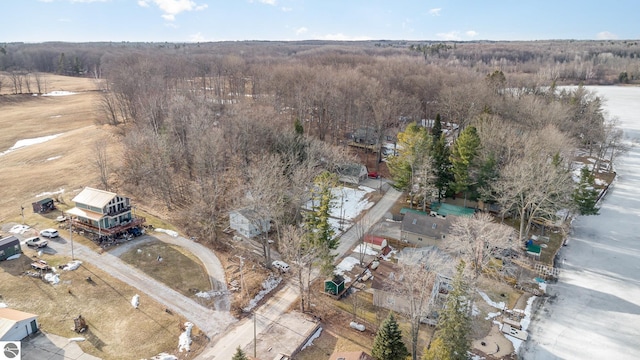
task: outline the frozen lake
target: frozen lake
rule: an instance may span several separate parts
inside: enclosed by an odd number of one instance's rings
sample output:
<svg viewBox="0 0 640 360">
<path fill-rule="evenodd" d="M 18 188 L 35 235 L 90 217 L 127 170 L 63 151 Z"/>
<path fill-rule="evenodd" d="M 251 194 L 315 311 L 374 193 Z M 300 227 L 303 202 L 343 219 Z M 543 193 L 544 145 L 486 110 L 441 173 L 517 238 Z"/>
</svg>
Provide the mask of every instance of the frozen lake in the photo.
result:
<svg viewBox="0 0 640 360">
<path fill-rule="evenodd" d="M 548 286 L 547 291 L 552 295 L 539 308 L 529 328 L 530 339 L 521 350 L 521 358 L 528 360 L 565 359 L 640 359 L 640 98 L 640 87 L 587 87 L 607 99 L 605 108 L 611 116 L 618 117 L 626 139 L 632 146 L 629 152 L 619 157 L 615 163 L 618 178 L 601 205 L 600 216 L 580 217 L 573 222 L 573 231 L 568 246 L 561 249 L 560 258 L 565 260 L 558 283 Z"/>
</svg>

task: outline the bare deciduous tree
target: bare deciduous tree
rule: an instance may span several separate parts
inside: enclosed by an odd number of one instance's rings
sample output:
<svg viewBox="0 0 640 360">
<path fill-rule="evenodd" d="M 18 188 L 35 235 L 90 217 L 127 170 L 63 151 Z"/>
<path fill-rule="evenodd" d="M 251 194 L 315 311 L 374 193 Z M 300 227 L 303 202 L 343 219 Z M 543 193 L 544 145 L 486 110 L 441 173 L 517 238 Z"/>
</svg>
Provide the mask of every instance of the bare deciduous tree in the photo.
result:
<svg viewBox="0 0 640 360">
<path fill-rule="evenodd" d="M 93 147 L 94 153 L 94 165 L 98 173 L 99 178 L 101 185 L 104 190 L 109 191 L 109 177 L 110 173 L 108 157 L 107 150 L 108 142 L 104 139 L 100 139 L 95 142 Z"/>
<path fill-rule="evenodd" d="M 297 275 L 300 294 L 300 309 L 302 313 L 308 310 L 311 300 L 310 284 L 311 285 L 313 265 L 318 259 L 317 252 L 309 242 L 309 238 L 302 228 L 293 225 L 289 225 L 284 227 L 281 233 L 280 250 L 281 254 L 291 267 L 294 273 Z"/>
<path fill-rule="evenodd" d="M 451 262 L 447 255 L 439 251 L 435 247 L 422 251 L 416 249 L 407 255 L 401 258 L 399 262 L 400 272 L 396 290 L 401 296 L 405 298 L 408 304 L 404 311 L 409 320 L 411 326 L 410 330 L 412 349 L 412 359 L 417 360 L 419 332 L 422 321 L 435 309 L 432 300 L 432 291 L 437 275 L 443 273 L 450 274 L 452 271 Z"/>
<path fill-rule="evenodd" d="M 450 230 L 450 235 L 445 245 L 445 249 L 450 253 L 463 259 L 472 272 L 474 278 L 478 278 L 480 274 L 484 271 L 492 258 L 496 256 L 500 257 L 503 250 L 512 248 L 517 245 L 514 229 L 506 225 L 495 222 L 492 216 L 486 213 L 478 213 L 471 217 L 459 217 L 454 221 Z"/>
</svg>

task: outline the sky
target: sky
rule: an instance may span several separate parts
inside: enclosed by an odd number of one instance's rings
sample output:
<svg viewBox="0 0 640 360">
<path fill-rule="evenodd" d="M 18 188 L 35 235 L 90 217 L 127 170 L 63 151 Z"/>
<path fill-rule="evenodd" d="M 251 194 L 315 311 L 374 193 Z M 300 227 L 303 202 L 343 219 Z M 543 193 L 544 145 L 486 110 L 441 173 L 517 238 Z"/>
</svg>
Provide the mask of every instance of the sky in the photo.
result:
<svg viewBox="0 0 640 360">
<path fill-rule="evenodd" d="M 191 42 L 265 40 L 452 40 L 460 41 L 481 40 L 532 40 L 565 39 L 587 40 L 634 39 L 640 38 L 637 16 L 640 12 L 640 1 L 635 0 L 350 0 L 1 0 L 0 42 L 26 42 L 33 43 L 49 41 L 82 42 L 115 41 L 146 42 Z"/>
</svg>

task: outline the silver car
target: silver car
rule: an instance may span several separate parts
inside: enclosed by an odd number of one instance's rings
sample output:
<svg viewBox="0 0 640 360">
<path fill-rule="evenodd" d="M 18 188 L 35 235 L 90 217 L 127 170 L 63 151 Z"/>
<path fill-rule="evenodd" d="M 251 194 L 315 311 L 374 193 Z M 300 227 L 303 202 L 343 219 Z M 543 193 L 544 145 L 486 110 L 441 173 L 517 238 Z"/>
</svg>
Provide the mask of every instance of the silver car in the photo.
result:
<svg viewBox="0 0 640 360">
<path fill-rule="evenodd" d="M 49 228 L 50 229 L 45 229 L 41 231 L 40 232 L 40 236 L 50 238 L 55 238 L 59 236 L 58 230 Z"/>
<path fill-rule="evenodd" d="M 42 248 L 47 246 L 48 245 L 48 241 L 40 238 L 41 237 L 32 237 L 25 240 L 25 244 L 30 247 Z"/>
</svg>

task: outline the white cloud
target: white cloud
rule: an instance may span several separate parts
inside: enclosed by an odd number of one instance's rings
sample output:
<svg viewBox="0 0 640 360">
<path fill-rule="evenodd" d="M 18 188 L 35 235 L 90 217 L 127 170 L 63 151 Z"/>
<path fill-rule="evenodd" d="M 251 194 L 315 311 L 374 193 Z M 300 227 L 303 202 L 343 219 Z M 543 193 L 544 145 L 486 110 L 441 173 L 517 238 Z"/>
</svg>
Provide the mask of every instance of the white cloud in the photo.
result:
<svg viewBox="0 0 640 360">
<path fill-rule="evenodd" d="M 138 0 L 138 5 L 142 7 L 149 7 L 149 5 L 154 4 L 163 11 L 162 19 L 163 18 L 168 21 L 174 21 L 176 15 L 186 11 L 200 11 L 206 9 L 208 5 L 206 4 L 197 4 L 191 0 Z"/>
<path fill-rule="evenodd" d="M 301 27 L 301 28 L 296 29 L 296 34 L 299 35 L 306 33 L 309 30 L 305 27 Z"/>
<path fill-rule="evenodd" d="M 615 34 L 608 31 L 604 31 L 596 34 L 596 39 L 601 40 L 611 40 L 618 39 L 618 36 Z"/>
<path fill-rule="evenodd" d="M 451 32 L 443 33 L 437 33 L 436 35 L 439 39 L 444 40 L 453 41 L 457 40 L 461 40 L 460 33 L 459 31 L 449 31 Z"/>
<path fill-rule="evenodd" d="M 274 6 L 276 5 L 276 0 L 257 0 L 261 3 Z"/>
<path fill-rule="evenodd" d="M 343 41 L 358 41 L 371 40 L 371 38 L 370 37 L 362 36 L 348 36 L 344 34 L 340 33 L 335 33 L 337 34 L 329 34 L 318 36 L 317 35 L 316 39 L 324 40 Z"/>
<path fill-rule="evenodd" d="M 172 22 L 166 22 L 168 23 L 163 24 L 167 27 L 175 29 L 179 28 L 179 26 Z M 170 19 L 166 19 L 169 21 L 173 21 L 173 19 L 169 20 Z M 164 15 L 163 16 L 164 18 Z"/>
<path fill-rule="evenodd" d="M 111 0 L 70 0 L 71 3 L 85 3 L 102 2 L 106 2 Z"/>
<path fill-rule="evenodd" d="M 289 12 L 293 11 L 293 8 L 289 7 L 281 7 L 281 10 L 284 12 Z"/>
<path fill-rule="evenodd" d="M 465 33 L 468 37 L 472 37 L 472 38 L 477 36 L 478 34 L 477 32 L 473 30 L 468 30 L 470 31 L 466 31 Z"/>
<path fill-rule="evenodd" d="M 441 8 L 433 8 L 429 10 L 428 13 L 433 16 L 440 16 Z"/>
<path fill-rule="evenodd" d="M 207 41 L 205 37 L 203 36 L 201 32 L 200 32 L 193 34 L 189 35 L 189 41 L 192 42 L 203 42 Z"/>
</svg>

